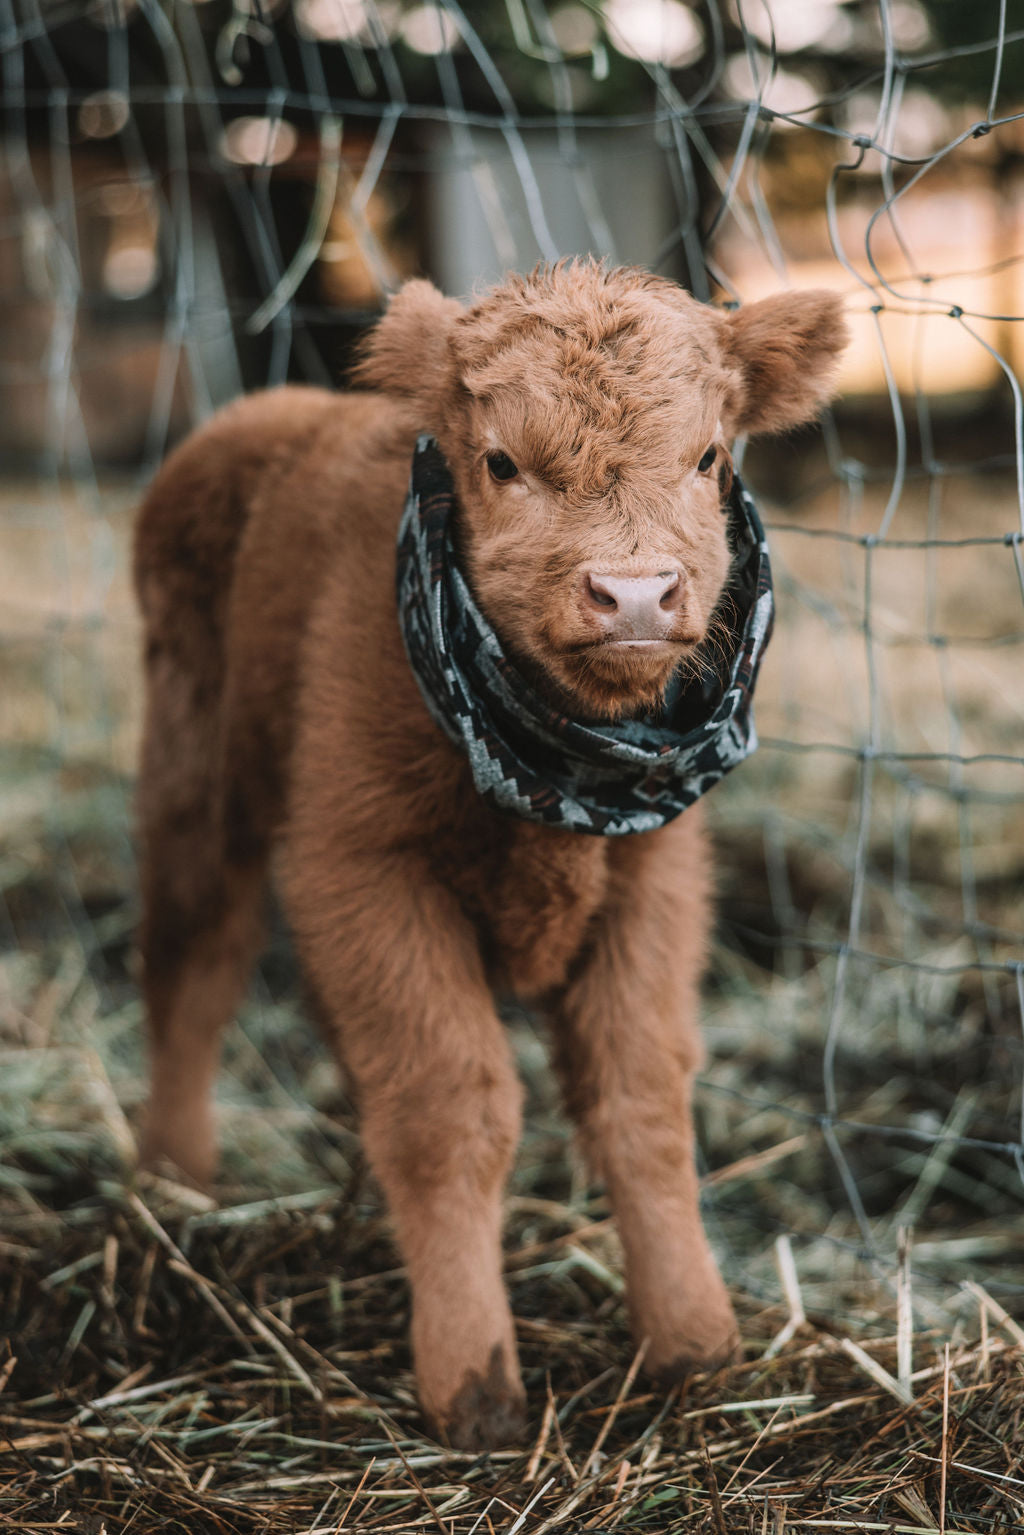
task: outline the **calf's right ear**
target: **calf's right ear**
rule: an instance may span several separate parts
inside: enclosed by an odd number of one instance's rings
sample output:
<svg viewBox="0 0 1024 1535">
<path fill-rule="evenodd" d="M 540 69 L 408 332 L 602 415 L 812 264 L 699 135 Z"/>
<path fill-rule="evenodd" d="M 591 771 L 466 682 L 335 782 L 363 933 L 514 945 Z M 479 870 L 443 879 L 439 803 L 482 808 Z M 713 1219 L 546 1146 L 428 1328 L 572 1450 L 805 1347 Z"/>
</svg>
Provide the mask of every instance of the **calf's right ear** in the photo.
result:
<svg viewBox="0 0 1024 1535">
<path fill-rule="evenodd" d="M 443 387 L 452 364 L 448 345 L 452 326 L 464 310 L 457 300 L 447 298 L 427 280 L 415 279 L 405 283 L 392 298 L 383 316 L 360 343 L 360 353 L 351 373 L 352 381 L 358 386 L 409 399 L 434 398 Z"/>
</svg>

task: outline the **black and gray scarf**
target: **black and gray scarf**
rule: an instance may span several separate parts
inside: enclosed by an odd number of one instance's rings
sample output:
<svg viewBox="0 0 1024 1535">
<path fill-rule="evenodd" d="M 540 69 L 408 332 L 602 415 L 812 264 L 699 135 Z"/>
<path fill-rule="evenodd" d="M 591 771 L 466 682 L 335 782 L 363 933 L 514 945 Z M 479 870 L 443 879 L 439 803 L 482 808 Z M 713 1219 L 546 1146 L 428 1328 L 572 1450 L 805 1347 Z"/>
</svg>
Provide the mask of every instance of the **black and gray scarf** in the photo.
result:
<svg viewBox="0 0 1024 1535">
<path fill-rule="evenodd" d="M 456 498 L 450 470 L 435 439 L 422 435 L 415 446 L 409 494 L 398 536 L 397 595 L 402 633 L 408 657 L 428 709 L 443 731 L 468 757 L 477 790 L 494 809 L 564 829 L 609 836 L 654 830 L 676 817 L 757 747 L 751 696 L 774 616 L 769 559 L 763 530 L 751 498 L 736 476 L 726 505 L 733 561 L 721 610 L 733 642 L 698 674 L 678 675 L 658 715 L 612 723 L 584 722 L 561 713 L 532 687 L 506 655 L 495 632 L 477 606 L 455 557 L 449 524 Z"/>
</svg>

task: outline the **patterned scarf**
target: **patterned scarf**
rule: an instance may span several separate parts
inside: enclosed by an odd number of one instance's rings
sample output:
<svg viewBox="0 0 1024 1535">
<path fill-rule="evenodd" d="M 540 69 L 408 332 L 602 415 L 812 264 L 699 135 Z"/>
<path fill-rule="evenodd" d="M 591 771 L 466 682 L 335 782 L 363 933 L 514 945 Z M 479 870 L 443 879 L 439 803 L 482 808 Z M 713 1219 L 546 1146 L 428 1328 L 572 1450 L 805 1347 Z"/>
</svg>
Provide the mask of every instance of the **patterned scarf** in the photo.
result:
<svg viewBox="0 0 1024 1535">
<path fill-rule="evenodd" d="M 415 446 L 409 494 L 398 535 L 397 597 L 405 649 L 426 705 L 441 729 L 468 757 L 477 790 L 492 808 L 532 821 L 581 832 L 610 836 L 654 830 L 672 820 L 756 748 L 751 695 L 773 620 L 773 597 L 768 553 L 761 524 L 750 496 L 735 476 L 726 506 L 734 561 L 720 608 L 732 637 L 731 654 L 708 656 L 702 674 L 677 675 L 658 714 L 612 723 L 585 722 L 565 715 L 534 690 L 505 654 L 497 636 L 477 606 L 456 560 L 449 527 L 456 496 L 450 471 L 436 440 L 422 435 Z"/>
</svg>

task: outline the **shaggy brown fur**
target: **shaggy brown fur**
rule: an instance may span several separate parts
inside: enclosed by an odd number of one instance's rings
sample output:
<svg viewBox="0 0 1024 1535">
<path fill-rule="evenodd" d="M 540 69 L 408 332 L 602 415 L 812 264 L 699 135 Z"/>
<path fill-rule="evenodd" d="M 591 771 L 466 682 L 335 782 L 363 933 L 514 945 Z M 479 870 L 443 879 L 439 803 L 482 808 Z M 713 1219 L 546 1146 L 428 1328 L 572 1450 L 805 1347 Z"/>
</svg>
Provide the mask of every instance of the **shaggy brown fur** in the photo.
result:
<svg viewBox="0 0 1024 1535">
<path fill-rule="evenodd" d="M 402 649 L 394 598 L 395 539 L 416 434 L 434 431 L 457 480 L 461 555 L 480 603 L 518 663 L 583 716 L 612 717 L 650 710 L 678 665 L 705 639 L 729 564 L 721 511 L 730 436 L 805 421 L 829 394 L 845 331 L 834 295 L 784 295 L 725 316 L 651 275 L 577 263 L 506 281 L 466 311 L 422 281 L 403 288 L 372 335 L 357 376 L 368 392 L 336 395 L 295 387 L 249 398 L 226 409 L 168 459 L 139 514 L 135 575 L 145 619 L 148 704 L 140 788 L 145 986 L 153 1059 L 144 1154 L 167 1157 L 197 1181 L 209 1178 L 216 1157 L 210 1100 L 220 1041 L 260 942 L 263 893 L 272 846 L 285 906 L 332 1044 L 359 1099 L 366 1151 L 386 1194 L 411 1282 L 413 1347 L 423 1409 L 456 1446 L 489 1446 L 518 1434 L 524 1401 L 500 1260 L 501 1195 L 519 1131 L 520 1090 L 492 998 L 496 989 L 534 1000 L 550 1018 L 568 1102 L 595 1170 L 607 1183 L 625 1249 L 631 1313 L 650 1370 L 666 1379 L 728 1357 L 738 1342 L 732 1311 L 700 1224 L 689 1107 L 698 1060 L 697 991 L 708 936 L 710 871 L 699 806 L 657 833 L 604 841 L 498 817 L 474 794 L 467 764 L 428 716 Z"/>
</svg>

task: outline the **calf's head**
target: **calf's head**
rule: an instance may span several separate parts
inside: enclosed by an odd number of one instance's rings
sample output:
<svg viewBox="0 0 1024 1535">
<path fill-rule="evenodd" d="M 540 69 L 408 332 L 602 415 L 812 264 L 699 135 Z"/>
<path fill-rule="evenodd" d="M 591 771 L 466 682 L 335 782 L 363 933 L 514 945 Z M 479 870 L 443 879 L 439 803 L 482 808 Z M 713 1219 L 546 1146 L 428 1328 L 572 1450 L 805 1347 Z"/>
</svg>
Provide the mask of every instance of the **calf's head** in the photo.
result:
<svg viewBox="0 0 1024 1535">
<path fill-rule="evenodd" d="M 832 393 L 836 363 L 847 338 L 837 295 L 823 291 L 783 294 L 726 314 L 702 305 L 672 283 L 644 272 L 575 261 L 507 280 L 467 309 L 418 280 L 399 291 L 370 339 L 357 373 L 360 382 L 413 401 L 421 429 L 435 434 L 452 470 L 459 502 L 456 538 L 461 563 L 480 606 L 511 656 L 541 686 L 560 694 L 582 716 L 611 719 L 645 714 L 658 704 L 674 671 L 715 639 L 716 611 L 731 563 L 723 505 L 731 480 L 730 440 L 737 434 L 780 430 L 810 419 Z"/>
</svg>

